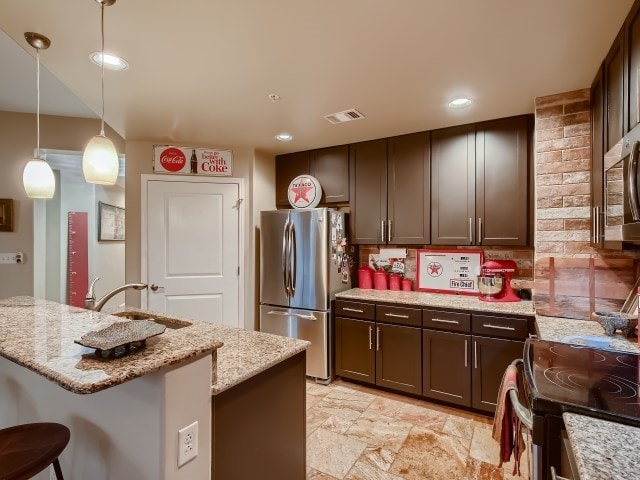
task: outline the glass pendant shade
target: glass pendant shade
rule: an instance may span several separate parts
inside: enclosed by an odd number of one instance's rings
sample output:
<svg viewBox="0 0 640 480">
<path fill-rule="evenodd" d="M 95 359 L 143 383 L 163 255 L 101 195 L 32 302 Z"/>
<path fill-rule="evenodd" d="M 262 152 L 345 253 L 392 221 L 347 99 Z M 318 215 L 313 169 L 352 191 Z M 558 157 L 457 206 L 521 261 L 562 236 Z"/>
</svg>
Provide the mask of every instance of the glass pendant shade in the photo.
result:
<svg viewBox="0 0 640 480">
<path fill-rule="evenodd" d="M 96 135 L 88 143 L 84 151 L 82 165 L 85 180 L 90 183 L 108 185 L 114 185 L 117 180 L 119 169 L 119 162 L 117 153 L 113 142 L 107 137 L 103 135 Z"/>
<path fill-rule="evenodd" d="M 23 185 L 28 197 L 32 198 L 47 199 L 53 198 L 55 191 L 55 178 L 52 170 L 48 163 L 41 159 L 32 158 L 27 164 L 23 172 Z"/>
</svg>

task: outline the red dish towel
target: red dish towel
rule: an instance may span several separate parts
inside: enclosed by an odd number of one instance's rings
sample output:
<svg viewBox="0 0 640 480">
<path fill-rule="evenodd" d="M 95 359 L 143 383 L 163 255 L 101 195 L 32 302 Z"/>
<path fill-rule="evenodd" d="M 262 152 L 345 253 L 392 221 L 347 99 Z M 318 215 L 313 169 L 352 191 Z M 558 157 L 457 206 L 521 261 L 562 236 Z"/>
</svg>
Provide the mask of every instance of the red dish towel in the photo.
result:
<svg viewBox="0 0 640 480">
<path fill-rule="evenodd" d="M 512 389 L 518 394 L 517 377 L 517 368 L 511 364 L 505 371 L 501 384 L 498 396 L 498 402 L 492 430 L 492 436 L 500 445 L 500 467 L 504 462 L 508 462 L 513 454 L 514 460 L 514 466 L 513 475 L 520 474 L 520 460 L 524 445 L 524 441 L 521 430 L 521 422 L 515 413 L 510 398 L 509 393 Z"/>
</svg>

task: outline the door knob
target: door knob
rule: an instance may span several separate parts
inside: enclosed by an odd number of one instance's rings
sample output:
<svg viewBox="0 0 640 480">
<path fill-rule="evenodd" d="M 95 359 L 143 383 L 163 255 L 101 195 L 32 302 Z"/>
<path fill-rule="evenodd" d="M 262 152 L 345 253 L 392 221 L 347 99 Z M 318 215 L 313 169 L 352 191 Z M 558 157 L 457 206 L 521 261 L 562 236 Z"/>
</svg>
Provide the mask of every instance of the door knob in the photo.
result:
<svg viewBox="0 0 640 480">
<path fill-rule="evenodd" d="M 163 288 L 154 283 L 150 287 L 151 290 L 155 292 L 156 291 L 160 288 Z"/>
</svg>

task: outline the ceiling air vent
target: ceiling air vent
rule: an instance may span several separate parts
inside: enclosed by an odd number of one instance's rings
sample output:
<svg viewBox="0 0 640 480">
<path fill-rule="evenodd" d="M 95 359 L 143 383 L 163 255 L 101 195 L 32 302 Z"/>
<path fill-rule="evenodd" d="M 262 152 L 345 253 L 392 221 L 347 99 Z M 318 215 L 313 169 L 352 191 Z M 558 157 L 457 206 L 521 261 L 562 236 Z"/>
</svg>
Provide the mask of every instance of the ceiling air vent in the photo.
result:
<svg viewBox="0 0 640 480">
<path fill-rule="evenodd" d="M 333 124 L 337 124 L 360 119 L 365 118 L 364 115 L 355 109 L 350 109 L 341 112 L 325 115 L 324 118 Z"/>
</svg>

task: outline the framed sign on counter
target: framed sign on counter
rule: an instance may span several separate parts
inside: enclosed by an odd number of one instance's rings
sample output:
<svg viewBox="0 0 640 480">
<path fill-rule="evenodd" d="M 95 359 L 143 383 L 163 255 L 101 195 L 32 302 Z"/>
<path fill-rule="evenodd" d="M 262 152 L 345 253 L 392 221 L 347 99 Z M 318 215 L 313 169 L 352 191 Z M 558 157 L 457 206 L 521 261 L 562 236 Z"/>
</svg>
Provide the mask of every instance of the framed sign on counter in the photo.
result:
<svg viewBox="0 0 640 480">
<path fill-rule="evenodd" d="M 484 253 L 480 250 L 438 250 L 422 249 L 417 252 L 418 256 L 417 267 L 417 281 L 416 290 L 428 292 L 472 295 L 479 295 L 477 277 L 480 273 Z"/>
</svg>

